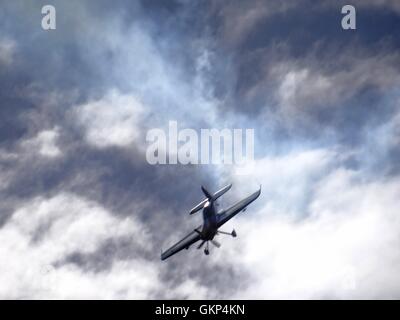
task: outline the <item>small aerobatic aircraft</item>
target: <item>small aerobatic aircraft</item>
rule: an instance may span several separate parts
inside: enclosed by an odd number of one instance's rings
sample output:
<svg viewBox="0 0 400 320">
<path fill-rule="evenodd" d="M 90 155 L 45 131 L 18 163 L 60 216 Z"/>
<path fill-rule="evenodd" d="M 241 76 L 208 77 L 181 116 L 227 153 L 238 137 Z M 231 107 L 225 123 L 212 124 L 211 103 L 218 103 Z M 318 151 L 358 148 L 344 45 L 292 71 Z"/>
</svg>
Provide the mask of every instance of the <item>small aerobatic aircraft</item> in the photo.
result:
<svg viewBox="0 0 400 320">
<path fill-rule="evenodd" d="M 170 248 L 161 254 L 161 260 L 164 260 L 183 249 L 189 249 L 190 246 L 200 240 L 202 241 L 197 247 L 197 249 L 201 249 L 205 243 L 206 245 L 204 252 L 207 256 L 209 253 L 209 241 L 219 249 L 220 245 L 214 238 L 217 234 L 224 234 L 236 237 L 237 235 L 234 229 L 231 233 L 218 230 L 221 226 L 241 211 L 245 211 L 247 206 L 259 197 L 261 192 L 261 188 L 256 192 L 227 209 L 216 213 L 216 200 L 229 190 L 233 184 L 230 184 L 212 194 L 202 186 L 201 188 L 206 197 L 203 201 L 202 201 L 190 211 L 190 214 L 196 213 L 203 208 L 203 224 L 195 229 L 185 237 Z"/>
</svg>

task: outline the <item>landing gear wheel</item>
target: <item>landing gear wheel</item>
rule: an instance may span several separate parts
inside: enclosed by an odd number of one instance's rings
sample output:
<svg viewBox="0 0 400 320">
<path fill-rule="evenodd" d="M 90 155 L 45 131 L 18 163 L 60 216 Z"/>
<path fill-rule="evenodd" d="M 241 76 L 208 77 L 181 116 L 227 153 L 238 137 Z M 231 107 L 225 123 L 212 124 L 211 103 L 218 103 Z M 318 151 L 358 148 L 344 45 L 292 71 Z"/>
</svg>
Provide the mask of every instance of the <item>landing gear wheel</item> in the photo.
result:
<svg viewBox="0 0 400 320">
<path fill-rule="evenodd" d="M 209 255 L 209 250 L 207 249 L 204 250 L 205 255 Z"/>
<path fill-rule="evenodd" d="M 234 237 L 237 237 L 237 234 L 235 230 L 233 230 L 231 234 L 233 238 Z"/>
</svg>

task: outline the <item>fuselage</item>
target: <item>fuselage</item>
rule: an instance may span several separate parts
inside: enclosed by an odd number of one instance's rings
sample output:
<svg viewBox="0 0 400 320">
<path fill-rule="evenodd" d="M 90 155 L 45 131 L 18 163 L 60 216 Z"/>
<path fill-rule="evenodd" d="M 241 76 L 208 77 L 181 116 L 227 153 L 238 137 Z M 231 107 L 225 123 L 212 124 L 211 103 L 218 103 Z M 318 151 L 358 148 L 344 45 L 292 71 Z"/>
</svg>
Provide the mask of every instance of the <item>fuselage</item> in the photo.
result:
<svg viewBox="0 0 400 320">
<path fill-rule="evenodd" d="M 203 225 L 201 233 L 203 240 L 212 240 L 216 234 L 218 229 L 217 222 L 217 214 L 214 203 L 213 201 L 209 201 L 204 207 L 203 212 Z"/>
</svg>

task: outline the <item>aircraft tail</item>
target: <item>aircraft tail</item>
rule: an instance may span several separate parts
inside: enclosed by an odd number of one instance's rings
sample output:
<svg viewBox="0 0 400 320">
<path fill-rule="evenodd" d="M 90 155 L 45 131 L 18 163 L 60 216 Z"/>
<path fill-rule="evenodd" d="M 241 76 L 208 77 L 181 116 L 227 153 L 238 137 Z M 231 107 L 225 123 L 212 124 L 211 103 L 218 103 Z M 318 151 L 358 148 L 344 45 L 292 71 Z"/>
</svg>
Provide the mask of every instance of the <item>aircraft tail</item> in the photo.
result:
<svg viewBox="0 0 400 320">
<path fill-rule="evenodd" d="M 228 191 L 229 191 L 232 186 L 232 184 L 230 184 L 222 188 L 215 193 L 213 194 L 212 199 L 214 201 L 216 200 Z"/>
<path fill-rule="evenodd" d="M 211 200 L 212 198 L 212 196 L 207 189 L 203 186 L 201 186 L 201 189 L 206 197 Z"/>
<path fill-rule="evenodd" d="M 231 188 L 232 184 L 230 184 L 215 192 L 217 193 L 212 194 L 203 186 L 201 186 L 201 188 L 206 197 L 204 200 L 203 200 L 197 205 L 192 209 L 190 210 L 190 214 L 192 214 L 199 211 L 200 210 L 205 206 L 207 202 L 211 201 L 211 202 L 216 200 L 224 194 Z"/>
</svg>

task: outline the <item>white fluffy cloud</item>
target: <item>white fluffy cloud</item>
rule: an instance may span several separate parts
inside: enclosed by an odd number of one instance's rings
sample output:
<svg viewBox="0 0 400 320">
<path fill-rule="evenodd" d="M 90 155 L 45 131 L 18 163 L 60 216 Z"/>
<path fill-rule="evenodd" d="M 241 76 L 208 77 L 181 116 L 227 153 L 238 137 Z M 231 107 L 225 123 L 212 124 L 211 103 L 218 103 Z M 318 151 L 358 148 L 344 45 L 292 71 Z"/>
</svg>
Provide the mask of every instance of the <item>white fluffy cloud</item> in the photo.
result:
<svg viewBox="0 0 400 320">
<path fill-rule="evenodd" d="M 52 198 L 47 199 L 42 197 L 36 198 L 28 202 L 15 212 L 13 216 L 0 231 L 0 258 L 1 262 L 0 267 L 0 298 L 60 298 L 64 299 L 81 298 L 146 298 L 155 287 L 157 283 L 158 272 L 153 264 L 141 258 L 115 262 L 110 270 L 96 272 L 84 271 L 74 264 L 56 264 L 73 252 L 92 253 L 107 239 L 119 237 L 128 237 L 146 250 L 148 237 L 144 227 L 132 217 L 118 219 L 96 203 L 92 203 L 71 194 L 60 194 Z"/>
<path fill-rule="evenodd" d="M 334 151 L 320 150 L 301 152 L 290 156 L 264 159 L 255 164 L 258 169 L 247 179 L 256 178 L 265 185 L 261 196 L 245 214 L 239 215 L 235 223 L 239 232 L 241 244 L 240 248 L 228 242 L 227 246 L 232 254 L 231 259 L 250 272 L 252 277 L 246 290 L 237 294 L 234 298 L 276 298 L 281 299 L 310 298 L 394 298 L 400 295 L 400 277 L 397 270 L 400 266 L 400 216 L 398 212 L 398 200 L 400 196 L 400 182 L 398 178 L 385 181 L 369 181 L 362 172 L 350 170 L 331 165 L 341 157 Z M 303 209 L 303 217 L 296 213 L 296 206 Z M 236 250 L 240 250 L 240 259 L 238 262 Z"/>
<path fill-rule="evenodd" d="M 98 204 L 68 193 L 61 193 L 51 198 L 37 197 L 23 204 L 12 216 L 0 230 L 0 299 L 147 299 L 157 297 L 205 299 L 209 293 L 206 287 L 197 281 L 187 277 L 177 285 L 160 286 L 162 269 L 167 267 L 159 259 L 159 251 L 155 252 L 148 229 L 134 217 L 117 217 Z M 136 256 L 119 259 L 101 254 L 103 259 L 110 259 L 111 268 L 89 270 L 74 263 L 68 263 L 64 260 L 71 254 L 78 253 L 85 255 L 95 254 L 107 240 L 119 238 L 128 239 L 130 243 L 134 243 L 141 251 L 154 255 L 153 259 L 149 259 L 138 253 Z"/>
<path fill-rule="evenodd" d="M 57 146 L 57 141 L 60 135 L 59 128 L 56 127 L 52 129 L 40 131 L 36 136 L 30 139 L 23 142 L 22 144 L 25 149 L 37 151 L 38 154 L 44 157 L 55 158 L 61 155 L 62 153 L 58 145 Z"/>
<path fill-rule="evenodd" d="M 78 121 L 84 128 L 86 135 L 86 140 L 91 144 L 97 147 L 102 148 L 111 146 L 126 147 L 135 143 L 139 135 L 139 125 L 145 110 L 141 104 L 134 96 L 121 94 L 116 91 L 112 91 L 100 100 L 93 101 L 77 107 L 75 114 Z"/>
</svg>

